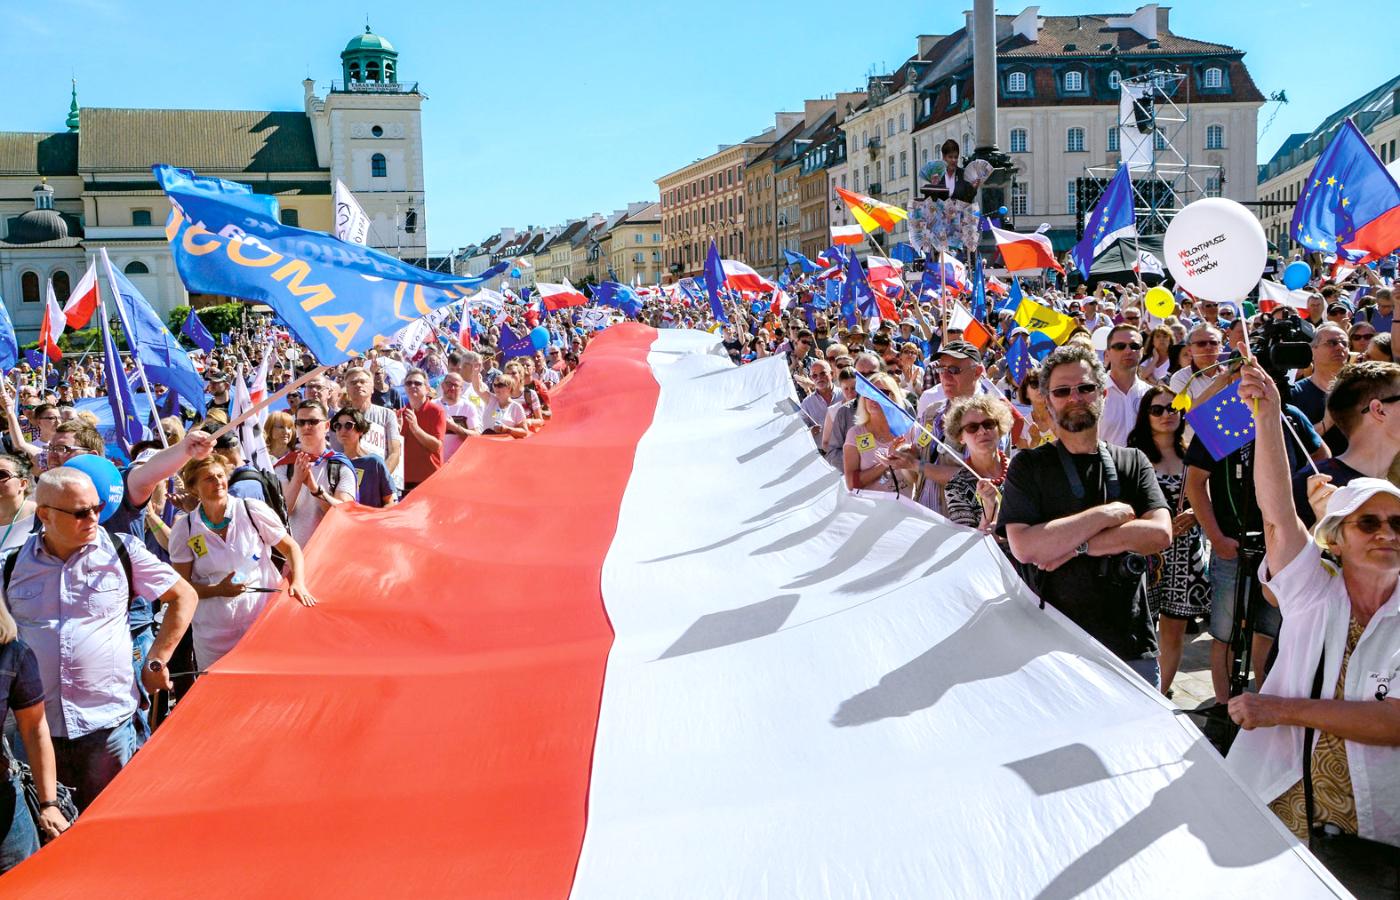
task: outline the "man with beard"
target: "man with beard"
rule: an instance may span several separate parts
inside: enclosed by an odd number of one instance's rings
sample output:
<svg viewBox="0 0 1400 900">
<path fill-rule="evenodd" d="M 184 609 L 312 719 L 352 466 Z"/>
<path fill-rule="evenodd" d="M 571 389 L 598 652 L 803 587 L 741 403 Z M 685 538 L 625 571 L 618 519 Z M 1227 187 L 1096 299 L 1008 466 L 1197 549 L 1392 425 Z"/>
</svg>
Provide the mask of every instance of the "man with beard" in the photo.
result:
<svg viewBox="0 0 1400 900">
<path fill-rule="evenodd" d="M 998 524 L 1028 584 L 1048 603 L 1063 612 L 1156 687 L 1159 678 L 1157 640 L 1146 600 L 1146 556 L 1164 550 L 1172 541 L 1170 513 L 1148 458 L 1139 450 L 1109 445 L 1098 438 L 1108 374 L 1091 348 L 1073 343 L 1052 351 L 1041 364 L 1040 379 L 1058 441 L 1018 453 L 1010 462 Z"/>
</svg>

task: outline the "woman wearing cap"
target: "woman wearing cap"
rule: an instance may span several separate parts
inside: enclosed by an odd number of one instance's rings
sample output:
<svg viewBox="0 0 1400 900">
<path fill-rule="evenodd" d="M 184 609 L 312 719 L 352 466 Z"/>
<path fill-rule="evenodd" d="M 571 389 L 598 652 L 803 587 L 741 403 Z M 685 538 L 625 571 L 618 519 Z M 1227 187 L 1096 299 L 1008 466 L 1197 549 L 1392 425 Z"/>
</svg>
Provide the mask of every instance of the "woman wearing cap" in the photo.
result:
<svg viewBox="0 0 1400 900">
<path fill-rule="evenodd" d="M 1265 528 L 1266 553 L 1259 580 L 1271 590 L 1283 618 L 1276 662 L 1258 694 L 1243 694 L 1229 700 L 1229 714 L 1244 729 L 1229 752 L 1228 764 L 1300 838 L 1307 839 L 1315 824 L 1400 847 L 1400 701 L 1391 696 L 1400 686 L 1400 489 L 1382 479 L 1358 478 L 1333 493 L 1311 538 L 1294 510 L 1276 385 L 1256 361 L 1247 361 L 1238 390 L 1243 401 L 1256 404 L 1255 489 Z M 1339 563 L 1333 566 L 1321 557 L 1324 547 Z M 1312 751 L 1305 780 L 1305 743 Z"/>
<path fill-rule="evenodd" d="M 843 447 L 843 468 L 847 489 L 910 495 L 913 481 L 912 475 L 896 469 L 887 459 L 903 445 L 905 435 L 893 433 L 879 404 L 867 397 L 859 397 L 853 423 L 847 433 Z M 870 376 L 869 381 L 898 406 L 904 407 L 904 395 L 895 380 L 887 374 L 878 372 Z"/>
</svg>

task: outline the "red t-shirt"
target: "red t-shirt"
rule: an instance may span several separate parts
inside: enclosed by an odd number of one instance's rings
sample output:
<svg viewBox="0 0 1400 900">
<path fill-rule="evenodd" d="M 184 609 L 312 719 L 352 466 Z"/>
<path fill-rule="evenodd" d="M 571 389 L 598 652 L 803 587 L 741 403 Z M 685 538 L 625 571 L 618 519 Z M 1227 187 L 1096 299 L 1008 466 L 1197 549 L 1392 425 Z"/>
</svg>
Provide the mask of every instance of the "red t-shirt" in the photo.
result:
<svg viewBox="0 0 1400 900">
<path fill-rule="evenodd" d="M 416 484 L 425 480 L 443 464 L 442 450 L 432 453 L 425 449 L 414 436 L 405 429 L 403 436 L 404 480 L 406 484 Z M 428 400 L 415 413 L 418 424 L 426 432 L 441 441 L 445 438 L 447 417 L 445 410 L 441 404 L 433 400 Z"/>
</svg>

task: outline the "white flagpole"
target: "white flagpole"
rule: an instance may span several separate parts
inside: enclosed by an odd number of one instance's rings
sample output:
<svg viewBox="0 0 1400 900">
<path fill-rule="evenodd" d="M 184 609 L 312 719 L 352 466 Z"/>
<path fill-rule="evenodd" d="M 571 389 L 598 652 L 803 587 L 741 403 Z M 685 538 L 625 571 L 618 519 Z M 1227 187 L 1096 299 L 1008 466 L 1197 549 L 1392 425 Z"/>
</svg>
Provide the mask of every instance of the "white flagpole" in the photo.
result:
<svg viewBox="0 0 1400 900">
<path fill-rule="evenodd" d="M 119 317 L 122 323 L 133 361 L 135 362 L 138 375 L 152 409 L 156 409 L 156 399 L 149 382 L 132 334 L 124 316 L 120 316 L 120 299 L 118 302 Z M 110 260 L 105 247 L 102 247 L 101 254 L 109 285 L 115 296 L 118 290 Z M 159 414 L 157 410 L 155 416 L 157 423 L 156 431 L 163 448 L 168 448 L 169 444 L 163 428 L 159 427 Z M 105 303 L 102 310 L 105 317 Z"/>
</svg>

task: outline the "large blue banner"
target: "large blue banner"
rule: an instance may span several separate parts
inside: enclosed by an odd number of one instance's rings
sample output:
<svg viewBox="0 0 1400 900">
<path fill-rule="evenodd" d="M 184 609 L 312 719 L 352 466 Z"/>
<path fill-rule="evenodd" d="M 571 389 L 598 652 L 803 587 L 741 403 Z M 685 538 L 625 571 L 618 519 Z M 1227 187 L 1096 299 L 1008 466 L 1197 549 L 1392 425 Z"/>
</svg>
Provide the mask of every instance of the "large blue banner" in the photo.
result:
<svg viewBox="0 0 1400 900">
<path fill-rule="evenodd" d="M 463 298 L 510 267 L 502 261 L 479 276 L 454 276 L 414 267 L 372 248 L 343 242 L 327 234 L 281 224 L 274 197 L 253 194 L 250 187 L 221 179 L 200 177 L 190 171 L 159 164 L 153 167 L 155 177 L 170 198 L 174 210 L 165 230 L 179 272 L 189 291 L 225 295 L 266 304 L 275 310 L 322 364 L 337 364 L 391 339 L 405 324 Z"/>
</svg>

